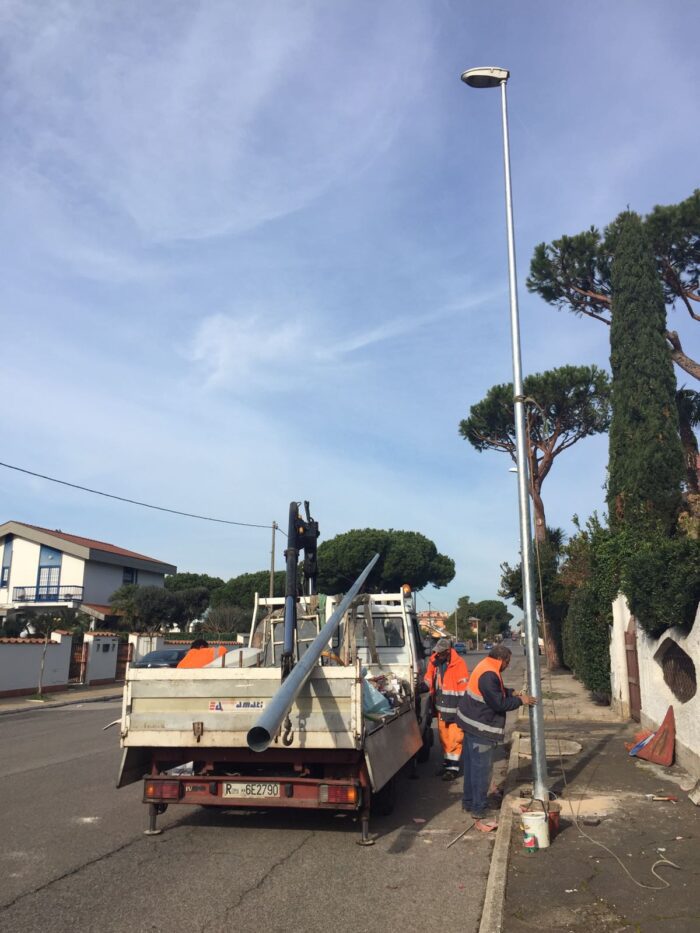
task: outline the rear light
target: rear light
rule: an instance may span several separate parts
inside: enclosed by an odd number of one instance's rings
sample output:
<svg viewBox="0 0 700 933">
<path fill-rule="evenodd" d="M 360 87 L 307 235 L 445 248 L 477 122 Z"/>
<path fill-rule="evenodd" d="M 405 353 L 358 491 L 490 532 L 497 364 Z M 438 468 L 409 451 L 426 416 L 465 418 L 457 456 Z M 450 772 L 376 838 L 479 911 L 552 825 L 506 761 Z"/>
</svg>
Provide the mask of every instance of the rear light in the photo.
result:
<svg viewBox="0 0 700 933">
<path fill-rule="evenodd" d="M 353 804 L 357 803 L 358 797 L 358 791 L 356 785 L 333 785 L 321 784 L 319 787 L 319 803 Z"/>
<path fill-rule="evenodd" d="M 179 799 L 181 792 L 181 784 L 177 781 L 157 781 L 148 779 L 145 781 L 144 796 L 147 800 L 155 800 L 159 801 L 166 800 L 175 800 Z"/>
</svg>

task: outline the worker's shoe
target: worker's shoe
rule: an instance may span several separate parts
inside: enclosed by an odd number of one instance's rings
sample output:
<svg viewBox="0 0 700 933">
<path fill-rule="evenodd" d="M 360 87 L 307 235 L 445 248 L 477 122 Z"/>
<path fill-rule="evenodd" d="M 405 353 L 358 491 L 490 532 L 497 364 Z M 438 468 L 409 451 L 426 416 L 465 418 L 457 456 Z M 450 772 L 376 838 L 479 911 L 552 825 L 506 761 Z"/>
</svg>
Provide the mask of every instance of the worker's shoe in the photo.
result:
<svg viewBox="0 0 700 933">
<path fill-rule="evenodd" d="M 448 782 L 456 780 L 459 775 L 459 771 L 456 769 L 445 769 L 445 770 L 442 776 L 442 780 Z"/>
<path fill-rule="evenodd" d="M 442 763 L 436 770 L 435 772 L 435 776 L 440 777 L 444 775 L 446 770 L 446 766 Z"/>
</svg>

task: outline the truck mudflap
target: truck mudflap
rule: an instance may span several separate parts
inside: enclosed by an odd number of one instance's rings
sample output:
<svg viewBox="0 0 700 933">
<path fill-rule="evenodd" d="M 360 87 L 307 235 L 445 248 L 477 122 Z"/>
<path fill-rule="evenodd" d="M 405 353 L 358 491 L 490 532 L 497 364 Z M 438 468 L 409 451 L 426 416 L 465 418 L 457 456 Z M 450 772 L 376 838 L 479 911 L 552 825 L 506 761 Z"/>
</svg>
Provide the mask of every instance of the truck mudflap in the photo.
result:
<svg viewBox="0 0 700 933">
<path fill-rule="evenodd" d="M 364 746 L 366 762 L 372 789 L 376 793 L 422 748 L 422 738 L 413 706 L 407 705 L 403 711 L 366 731 Z"/>
<path fill-rule="evenodd" d="M 123 751 L 121 763 L 118 777 L 116 787 L 120 788 L 139 781 L 150 771 L 151 759 L 151 751 L 149 748 L 135 747 L 125 747 Z"/>
</svg>

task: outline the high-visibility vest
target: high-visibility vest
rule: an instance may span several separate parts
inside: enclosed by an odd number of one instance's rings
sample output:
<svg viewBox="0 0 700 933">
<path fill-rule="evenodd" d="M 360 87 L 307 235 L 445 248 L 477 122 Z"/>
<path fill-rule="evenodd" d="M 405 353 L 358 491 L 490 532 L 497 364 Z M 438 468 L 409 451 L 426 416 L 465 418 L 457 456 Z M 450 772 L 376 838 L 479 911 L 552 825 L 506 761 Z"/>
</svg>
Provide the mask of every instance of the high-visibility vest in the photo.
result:
<svg viewBox="0 0 700 933">
<path fill-rule="evenodd" d="M 501 660 L 487 656 L 478 663 L 473 672 L 471 680 L 467 689 L 470 696 L 483 703 L 483 697 L 479 685 L 479 679 L 483 673 L 489 671 L 497 675 L 503 695 L 505 696 L 505 689 L 502 678 L 501 669 Z"/>
<path fill-rule="evenodd" d="M 431 656 L 425 677 L 425 681 L 428 686 L 433 697 L 434 706 L 440 717 L 445 723 L 455 722 L 458 702 L 467 687 L 469 679 L 469 673 L 466 663 L 455 650 L 451 648 L 449 660 L 443 676 L 441 666 L 435 662 L 435 655 Z"/>
<path fill-rule="evenodd" d="M 505 736 L 505 713 L 496 711 L 487 705 L 483 698 L 479 683 L 481 676 L 487 673 L 493 673 L 497 676 L 503 696 L 507 696 L 501 673 L 501 660 L 494 658 L 486 657 L 475 667 L 471 675 L 467 689 L 458 706 L 456 723 L 467 733 L 492 742 L 500 742 Z"/>
<path fill-rule="evenodd" d="M 204 667 L 223 655 L 227 653 L 224 646 L 220 646 L 216 648 L 211 647 L 201 648 L 191 648 L 178 664 L 177 668 L 199 668 Z"/>
</svg>

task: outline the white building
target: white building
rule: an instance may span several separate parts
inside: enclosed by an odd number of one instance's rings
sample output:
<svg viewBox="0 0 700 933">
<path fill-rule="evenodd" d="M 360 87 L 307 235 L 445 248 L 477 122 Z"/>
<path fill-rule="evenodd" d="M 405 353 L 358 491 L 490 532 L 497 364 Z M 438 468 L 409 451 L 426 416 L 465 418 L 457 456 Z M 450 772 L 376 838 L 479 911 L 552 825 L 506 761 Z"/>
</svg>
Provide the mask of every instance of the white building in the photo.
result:
<svg viewBox="0 0 700 933">
<path fill-rule="evenodd" d="M 57 607 L 79 607 L 98 620 L 111 613 L 109 597 L 123 585 L 164 586 L 164 575 L 178 571 L 174 565 L 103 542 L 10 520 L 0 526 L 0 619 L 15 610 Z"/>
</svg>

